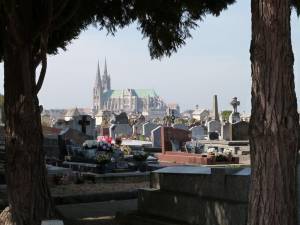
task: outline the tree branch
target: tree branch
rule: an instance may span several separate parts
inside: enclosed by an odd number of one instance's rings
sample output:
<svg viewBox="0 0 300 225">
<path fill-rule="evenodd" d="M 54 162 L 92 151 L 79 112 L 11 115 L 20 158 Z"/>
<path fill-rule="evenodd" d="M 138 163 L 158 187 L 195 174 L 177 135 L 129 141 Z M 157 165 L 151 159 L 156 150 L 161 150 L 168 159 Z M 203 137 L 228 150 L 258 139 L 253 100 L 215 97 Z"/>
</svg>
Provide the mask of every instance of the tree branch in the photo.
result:
<svg viewBox="0 0 300 225">
<path fill-rule="evenodd" d="M 41 35 L 41 41 L 40 58 L 41 66 L 42 66 L 38 80 L 36 86 L 36 93 L 38 94 L 41 89 L 41 88 L 43 84 L 46 73 L 47 67 L 47 53 L 48 37 L 48 33 L 45 33 Z"/>
<path fill-rule="evenodd" d="M 41 69 L 40 74 L 38 80 L 36 84 L 36 94 L 38 94 L 43 84 L 46 73 L 47 67 L 47 52 L 48 46 L 49 32 L 53 19 L 53 0 L 49 0 L 48 11 L 47 10 L 46 22 L 44 30 L 40 33 L 40 48 L 39 52 L 35 61 L 35 66 L 37 67 L 41 62 Z"/>
</svg>

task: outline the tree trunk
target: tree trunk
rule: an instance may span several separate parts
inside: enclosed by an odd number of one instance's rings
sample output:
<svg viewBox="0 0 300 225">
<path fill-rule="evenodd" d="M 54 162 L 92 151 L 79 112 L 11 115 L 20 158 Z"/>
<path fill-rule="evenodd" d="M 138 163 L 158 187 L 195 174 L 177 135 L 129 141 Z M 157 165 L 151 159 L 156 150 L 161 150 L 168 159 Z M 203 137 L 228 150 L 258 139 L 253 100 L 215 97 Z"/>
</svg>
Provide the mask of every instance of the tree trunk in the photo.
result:
<svg viewBox="0 0 300 225">
<path fill-rule="evenodd" d="M 250 128 L 251 167 L 252 169 L 249 202 L 248 225 L 297 225 L 296 189 L 296 169 L 297 157 L 299 120 L 297 110 L 297 101 L 295 92 L 293 68 L 294 59 L 291 42 L 290 17 L 291 11 L 290 0 L 252 0 L 251 8 L 252 12 L 252 41 L 251 45 L 252 79 L 252 108 Z"/>
<path fill-rule="evenodd" d="M 21 35 L 17 38 L 22 42 L 17 42 L 15 36 L 7 32 L 5 40 L 4 67 L 5 112 L 6 118 L 6 143 L 5 145 L 7 157 L 7 174 L 8 196 L 10 211 L 12 218 L 12 224 L 21 225 L 40 225 L 43 219 L 53 218 L 55 214 L 54 206 L 47 183 L 43 149 L 43 138 L 40 117 L 40 110 L 36 92 L 35 69 L 33 61 L 32 44 L 26 38 L 20 40 L 27 35 Z"/>
</svg>

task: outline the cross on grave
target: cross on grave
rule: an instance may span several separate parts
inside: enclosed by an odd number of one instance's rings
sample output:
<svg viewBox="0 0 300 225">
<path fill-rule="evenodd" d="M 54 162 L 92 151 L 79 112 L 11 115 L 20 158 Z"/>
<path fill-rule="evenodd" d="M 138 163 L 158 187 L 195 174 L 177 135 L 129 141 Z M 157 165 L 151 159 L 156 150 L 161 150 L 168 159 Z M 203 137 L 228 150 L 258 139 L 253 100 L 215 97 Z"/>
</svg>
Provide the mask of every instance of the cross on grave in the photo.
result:
<svg viewBox="0 0 300 225">
<path fill-rule="evenodd" d="M 234 112 L 235 113 L 237 113 L 237 108 L 240 104 L 240 101 L 237 100 L 237 97 L 234 97 L 232 101 L 229 103 L 233 106 Z"/>
<path fill-rule="evenodd" d="M 79 125 L 81 125 L 81 129 L 82 133 L 86 134 L 86 128 L 89 124 L 90 126 L 90 121 L 87 120 L 87 116 L 83 115 L 85 116 L 82 116 L 82 118 L 79 122 Z"/>
</svg>

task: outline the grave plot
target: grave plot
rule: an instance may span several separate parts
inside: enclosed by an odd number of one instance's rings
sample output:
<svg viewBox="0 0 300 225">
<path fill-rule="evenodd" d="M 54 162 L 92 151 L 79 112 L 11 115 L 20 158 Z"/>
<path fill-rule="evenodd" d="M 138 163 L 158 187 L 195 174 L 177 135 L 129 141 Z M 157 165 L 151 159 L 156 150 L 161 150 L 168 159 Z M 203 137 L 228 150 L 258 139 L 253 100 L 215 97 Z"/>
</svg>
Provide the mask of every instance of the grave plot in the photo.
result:
<svg viewBox="0 0 300 225">
<path fill-rule="evenodd" d="M 239 157 L 232 156 L 231 152 L 218 153 L 213 151 L 209 151 L 205 153 L 198 154 L 189 152 L 189 151 L 186 147 L 185 143 L 191 141 L 191 135 L 192 135 L 191 131 L 181 130 L 183 129 L 177 129 L 170 127 L 161 127 L 160 129 L 161 137 L 161 141 L 160 139 L 162 149 L 162 153 L 155 154 L 158 158 L 160 163 L 165 163 L 165 162 L 173 164 L 196 164 L 205 165 L 228 164 L 239 164 Z"/>
</svg>

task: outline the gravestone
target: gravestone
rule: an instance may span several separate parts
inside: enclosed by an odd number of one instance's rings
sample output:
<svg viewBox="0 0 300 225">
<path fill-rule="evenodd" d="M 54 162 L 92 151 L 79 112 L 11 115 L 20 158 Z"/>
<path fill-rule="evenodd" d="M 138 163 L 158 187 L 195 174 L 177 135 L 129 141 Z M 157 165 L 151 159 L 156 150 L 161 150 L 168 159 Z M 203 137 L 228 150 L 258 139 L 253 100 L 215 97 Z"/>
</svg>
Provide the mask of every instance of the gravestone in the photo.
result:
<svg viewBox="0 0 300 225">
<path fill-rule="evenodd" d="M 215 132 L 210 132 L 209 135 L 209 140 L 218 140 L 219 138 L 219 133 Z"/>
<path fill-rule="evenodd" d="M 117 125 L 113 124 L 109 127 L 109 135 L 110 137 L 115 138 L 115 132 L 114 131 L 116 126 Z"/>
<path fill-rule="evenodd" d="M 232 101 L 230 103 L 233 107 L 233 112 L 231 114 L 229 118 L 229 122 L 232 123 L 232 124 L 240 121 L 240 114 L 237 110 L 237 108 L 240 104 L 240 101 L 237 100 L 237 97 L 234 97 Z"/>
<path fill-rule="evenodd" d="M 218 105 L 217 96 L 218 95 L 214 95 L 213 98 L 213 102 L 212 115 L 212 119 L 218 121 L 219 121 Z"/>
<path fill-rule="evenodd" d="M 80 116 L 75 116 L 67 122 L 69 128 L 74 129 L 81 132 L 86 135 L 92 136 L 94 137 L 96 133 L 95 123 L 95 119 L 88 115 L 78 115 Z"/>
<path fill-rule="evenodd" d="M 210 121 L 209 121 L 207 125 L 208 129 L 208 133 L 216 132 L 217 133 L 220 135 L 221 133 L 221 122 L 217 120 L 212 120 Z"/>
<path fill-rule="evenodd" d="M 129 122 L 127 114 L 124 112 L 123 112 L 119 114 L 113 114 L 111 122 L 113 124 L 129 124 Z"/>
<path fill-rule="evenodd" d="M 142 124 L 135 124 L 135 126 L 134 124 L 132 128 L 133 130 L 133 134 L 136 135 L 141 135 L 142 133 Z"/>
<path fill-rule="evenodd" d="M 191 141 L 191 131 L 187 130 L 180 129 L 171 127 L 162 127 L 161 132 L 162 132 L 161 137 L 161 141 L 162 153 L 164 153 L 167 151 L 180 151 L 185 143 Z"/>
<path fill-rule="evenodd" d="M 203 140 L 204 138 L 207 134 L 207 128 L 203 126 L 195 126 L 189 129 L 192 133 L 192 139 L 195 140 Z"/>
<path fill-rule="evenodd" d="M 245 121 L 239 121 L 241 122 L 233 123 L 232 126 L 232 140 L 249 140 L 249 136 L 248 132 L 249 128 L 249 123 Z"/>
<path fill-rule="evenodd" d="M 90 124 L 90 121 L 88 120 L 86 115 L 83 115 L 81 119 L 81 120 L 78 121 L 78 123 L 81 127 L 81 132 L 85 134 L 86 134 L 86 130 L 87 126 L 91 125 Z"/>
<path fill-rule="evenodd" d="M 172 127 L 176 129 L 180 129 L 188 131 L 189 129 L 189 127 L 183 124 L 174 124 Z"/>
<path fill-rule="evenodd" d="M 114 138 L 119 137 L 123 137 L 123 136 L 127 137 L 132 136 L 133 132 L 132 127 L 128 124 L 114 124 L 112 125 L 111 125 L 109 129 L 110 137 Z"/>
<path fill-rule="evenodd" d="M 231 123 L 227 122 L 226 122 L 222 125 L 221 132 L 221 138 L 224 140 L 228 141 L 232 140 L 232 127 Z"/>
<path fill-rule="evenodd" d="M 142 134 L 146 137 L 151 137 L 151 131 L 159 126 L 160 125 L 154 124 L 156 123 L 147 122 L 143 124 L 142 127 Z"/>
<path fill-rule="evenodd" d="M 163 126 L 158 126 L 158 127 L 152 130 L 151 133 L 152 146 L 155 147 L 161 147 L 161 127 Z"/>
</svg>

